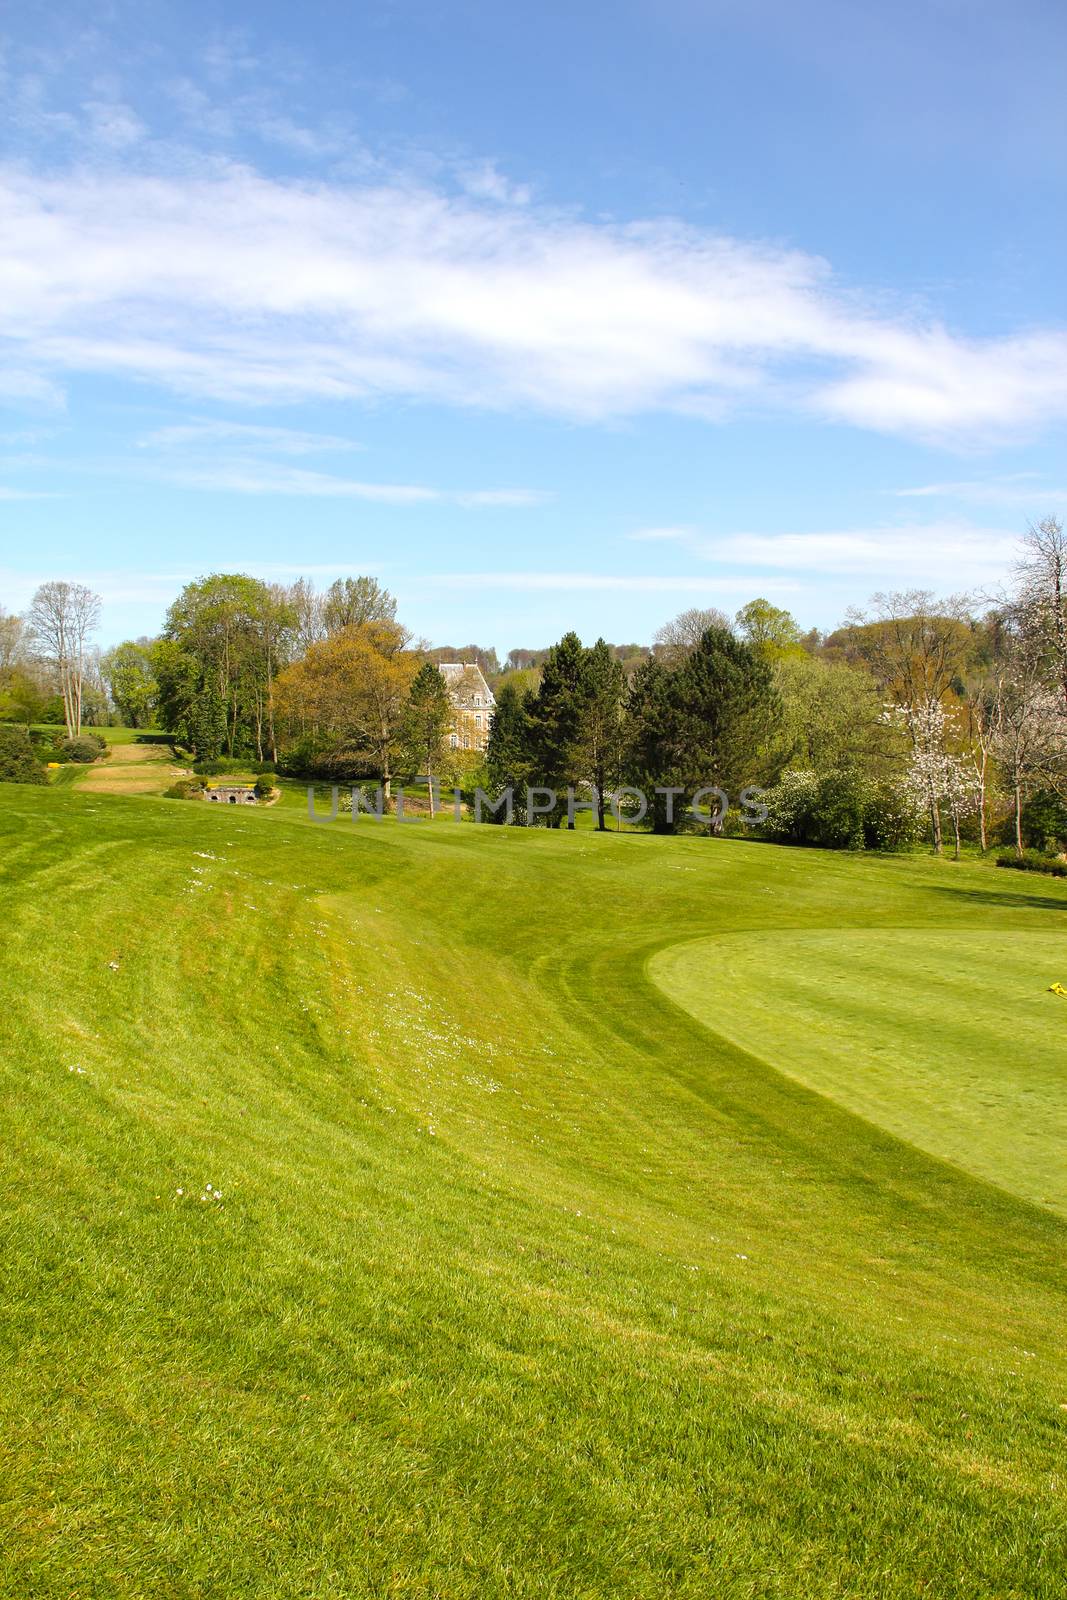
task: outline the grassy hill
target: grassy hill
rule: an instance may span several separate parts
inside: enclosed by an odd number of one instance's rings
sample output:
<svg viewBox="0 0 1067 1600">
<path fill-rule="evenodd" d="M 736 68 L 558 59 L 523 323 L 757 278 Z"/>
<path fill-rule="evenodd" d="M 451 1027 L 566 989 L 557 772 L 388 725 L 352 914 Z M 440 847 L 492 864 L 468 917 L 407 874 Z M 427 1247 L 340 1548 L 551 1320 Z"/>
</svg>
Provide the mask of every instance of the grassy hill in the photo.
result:
<svg viewBox="0 0 1067 1600">
<path fill-rule="evenodd" d="M 1056 1142 L 1067 1102 L 1067 1003 L 1045 991 L 1067 972 L 1067 886 L 950 862 L 834 856 L 738 843 L 348 820 L 317 827 L 289 803 L 260 813 L 93 791 L 88 781 L 36 791 L 0 785 L 0 1053 L 4 1101 L 0 1594 L 22 1597 L 560 1597 L 983 1597 L 1060 1596 L 1065 1565 L 1062 1470 L 1067 1420 L 1064 1190 Z"/>
</svg>

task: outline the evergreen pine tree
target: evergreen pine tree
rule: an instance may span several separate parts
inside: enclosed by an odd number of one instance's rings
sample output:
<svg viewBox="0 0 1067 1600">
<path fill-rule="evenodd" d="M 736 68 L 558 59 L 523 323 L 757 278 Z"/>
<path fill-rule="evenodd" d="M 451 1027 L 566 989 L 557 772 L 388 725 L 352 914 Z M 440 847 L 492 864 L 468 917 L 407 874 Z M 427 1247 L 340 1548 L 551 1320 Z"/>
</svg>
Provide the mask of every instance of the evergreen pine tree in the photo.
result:
<svg viewBox="0 0 1067 1600">
<path fill-rule="evenodd" d="M 624 763 L 628 782 L 646 792 L 653 833 L 670 835 L 678 831 L 688 796 L 691 774 L 686 762 L 688 732 L 680 688 L 680 669 L 666 666 L 653 656 L 640 666 L 634 676 L 626 703 L 624 722 Z M 656 788 L 677 788 L 683 792 L 673 796 L 655 793 Z"/>
<path fill-rule="evenodd" d="M 597 827 L 602 832 L 605 828 L 605 796 L 619 769 L 621 754 L 623 673 L 620 664 L 603 638 L 599 638 L 593 647 L 585 652 L 584 675 L 586 695 L 579 738 L 585 772 L 596 791 Z"/>
<path fill-rule="evenodd" d="M 529 714 L 530 697 L 522 693 L 514 683 L 505 681 L 498 692 L 495 709 L 492 715 L 486 753 L 486 762 L 491 798 L 496 800 L 510 787 L 513 791 L 513 806 L 517 821 L 525 819 L 525 786 L 530 779 L 531 734 Z M 489 813 L 489 820 L 500 823 L 505 821 L 504 812 Z"/>
<path fill-rule="evenodd" d="M 715 784 L 736 800 L 742 788 L 762 777 L 763 756 L 778 703 L 772 667 L 759 648 L 739 640 L 725 628 L 707 628 L 696 649 L 678 669 L 674 695 L 683 721 L 686 780 L 694 793 L 702 784 Z"/>
<path fill-rule="evenodd" d="M 569 785 L 578 783 L 584 777 L 582 739 L 591 692 L 586 651 L 576 633 L 570 631 L 550 649 L 543 665 L 540 685 L 530 708 L 531 748 L 536 783 L 555 790 L 558 797 L 556 806 L 547 819 L 550 826 L 558 827 L 567 810 L 563 793 Z"/>
<path fill-rule="evenodd" d="M 433 662 L 424 662 L 413 679 L 402 721 L 401 737 L 403 746 L 413 766 L 424 770 L 429 781 L 431 819 L 435 812 L 433 779 L 438 776 L 443 757 L 447 731 L 453 717 L 453 706 L 444 677 Z"/>
</svg>

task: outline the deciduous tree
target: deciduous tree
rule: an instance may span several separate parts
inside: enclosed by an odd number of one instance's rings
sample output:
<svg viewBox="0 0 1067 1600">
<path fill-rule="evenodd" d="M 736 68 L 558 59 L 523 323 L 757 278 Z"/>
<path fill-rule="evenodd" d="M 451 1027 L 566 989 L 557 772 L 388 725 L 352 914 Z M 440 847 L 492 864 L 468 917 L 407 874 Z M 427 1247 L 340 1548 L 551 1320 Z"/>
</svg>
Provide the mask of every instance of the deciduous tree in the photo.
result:
<svg viewBox="0 0 1067 1600">
<path fill-rule="evenodd" d="M 134 728 L 151 727 L 155 714 L 159 691 L 153 659 L 154 642 L 147 638 L 127 640 L 108 651 L 101 657 L 101 670 L 112 700 L 124 724 Z"/>
<path fill-rule="evenodd" d="M 53 665 L 58 677 L 64 706 L 64 717 L 69 738 L 77 736 L 81 730 L 87 644 L 99 621 L 101 599 L 84 585 L 55 580 L 41 585 L 35 593 L 28 616 L 31 633 L 37 647 Z"/>
<path fill-rule="evenodd" d="M 321 608 L 322 621 L 327 634 L 336 634 L 346 629 L 372 623 L 395 623 L 397 607 L 396 599 L 371 576 L 335 580 L 328 588 L 323 598 Z"/>
</svg>

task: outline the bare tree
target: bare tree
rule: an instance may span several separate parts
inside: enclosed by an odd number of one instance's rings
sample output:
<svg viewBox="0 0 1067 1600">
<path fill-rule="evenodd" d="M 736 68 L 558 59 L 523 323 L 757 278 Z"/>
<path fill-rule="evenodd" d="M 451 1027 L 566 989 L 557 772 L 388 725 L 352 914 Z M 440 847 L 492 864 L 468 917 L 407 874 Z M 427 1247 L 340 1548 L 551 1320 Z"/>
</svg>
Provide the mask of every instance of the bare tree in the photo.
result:
<svg viewBox="0 0 1067 1600">
<path fill-rule="evenodd" d="M 68 736 L 75 737 L 81 731 L 83 692 L 88 641 L 99 621 L 100 598 L 85 586 L 55 580 L 40 586 L 34 596 L 28 615 L 28 622 L 36 645 L 55 667 L 60 683 Z"/>
<path fill-rule="evenodd" d="M 733 625 L 727 615 L 716 607 L 687 609 L 661 627 L 654 636 L 654 655 L 668 665 L 674 665 L 692 654 L 704 633 L 711 627 L 733 632 Z"/>
<path fill-rule="evenodd" d="M 979 820 L 981 850 L 985 853 L 988 847 L 987 807 L 990 765 L 995 739 L 997 711 L 999 700 L 999 679 L 989 676 L 966 685 L 963 700 L 964 726 L 963 735 L 966 755 L 974 774 L 977 797 L 976 813 Z"/>
<path fill-rule="evenodd" d="M 1049 688 L 1042 660 L 1023 635 L 1019 640 L 998 686 L 992 729 L 992 750 L 1013 796 L 1016 851 L 1023 854 L 1022 814 L 1025 801 L 1034 790 L 1045 785 L 1062 790 L 1067 762 L 1067 719 L 1057 690 Z"/>
<path fill-rule="evenodd" d="M 306 578 L 300 577 L 288 588 L 286 598 L 295 615 L 294 636 L 294 646 L 297 657 L 302 658 L 312 646 L 326 636 L 326 629 L 323 617 L 323 598 Z"/>
<path fill-rule="evenodd" d="M 29 652 L 29 631 L 23 618 L 16 614 L 8 613 L 0 606 L 0 674 L 7 673 L 24 662 Z"/>
<path fill-rule="evenodd" d="M 1063 708 L 1067 712 L 1067 535 L 1059 521 L 1050 516 L 1035 526 L 1031 525 L 1023 539 L 1024 555 L 1014 568 L 1018 586 L 1014 610 L 1019 626 L 1028 637 L 1049 680 L 1057 685 Z"/>
<path fill-rule="evenodd" d="M 930 591 L 914 590 L 873 595 L 869 613 L 853 608 L 849 613 L 845 641 L 848 654 L 866 663 L 886 695 L 899 705 L 921 705 L 934 698 L 940 702 L 964 669 L 974 648 L 969 596 L 957 595 L 938 600 Z"/>
</svg>

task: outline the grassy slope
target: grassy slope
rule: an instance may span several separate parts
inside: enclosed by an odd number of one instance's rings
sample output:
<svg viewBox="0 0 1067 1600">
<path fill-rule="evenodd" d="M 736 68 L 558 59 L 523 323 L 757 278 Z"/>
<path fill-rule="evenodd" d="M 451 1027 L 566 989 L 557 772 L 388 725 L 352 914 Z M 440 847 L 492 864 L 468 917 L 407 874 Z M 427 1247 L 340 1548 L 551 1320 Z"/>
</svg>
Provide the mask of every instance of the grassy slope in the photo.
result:
<svg viewBox="0 0 1067 1600">
<path fill-rule="evenodd" d="M 1058 949 L 1067 889 L 950 864 L 837 858 L 738 844 L 366 822 L 313 827 L 294 808 L 238 813 L 148 799 L 0 787 L 0 988 L 5 1128 L 2 1440 L 0 1594 L 31 1596 L 694 1596 L 1058 1596 L 1064 1557 L 1059 1462 L 1067 1429 L 1062 1256 L 1067 1227 L 1055 1214 L 917 1151 L 713 1035 L 650 980 L 648 960 L 672 944 L 713 933 L 896 927 L 1040 934 Z"/>
</svg>

